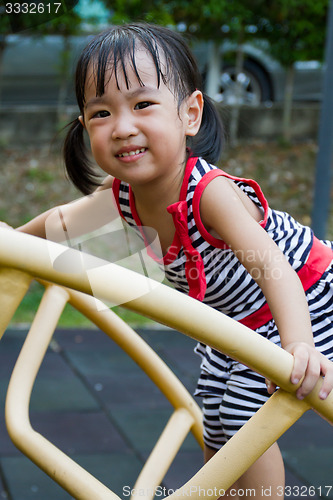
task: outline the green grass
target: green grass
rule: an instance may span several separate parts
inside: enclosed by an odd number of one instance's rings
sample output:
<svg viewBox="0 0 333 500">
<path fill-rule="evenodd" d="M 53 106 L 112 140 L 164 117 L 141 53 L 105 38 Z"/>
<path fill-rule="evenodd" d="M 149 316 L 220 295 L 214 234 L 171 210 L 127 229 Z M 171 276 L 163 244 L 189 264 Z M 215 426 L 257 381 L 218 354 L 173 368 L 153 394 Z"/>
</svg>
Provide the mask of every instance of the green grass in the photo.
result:
<svg viewBox="0 0 333 500">
<path fill-rule="evenodd" d="M 44 292 L 44 287 L 37 282 L 33 282 L 30 287 L 29 291 L 23 299 L 12 319 L 12 324 L 30 324 L 32 321 L 35 315 Z M 60 327 L 88 327 L 93 325 L 85 316 L 68 304 L 65 308 L 60 318 L 58 325 Z M 117 314 L 126 322 L 134 326 L 142 326 L 151 322 L 152 321 L 145 317 L 121 307 L 118 306 L 111 309 Z"/>
</svg>

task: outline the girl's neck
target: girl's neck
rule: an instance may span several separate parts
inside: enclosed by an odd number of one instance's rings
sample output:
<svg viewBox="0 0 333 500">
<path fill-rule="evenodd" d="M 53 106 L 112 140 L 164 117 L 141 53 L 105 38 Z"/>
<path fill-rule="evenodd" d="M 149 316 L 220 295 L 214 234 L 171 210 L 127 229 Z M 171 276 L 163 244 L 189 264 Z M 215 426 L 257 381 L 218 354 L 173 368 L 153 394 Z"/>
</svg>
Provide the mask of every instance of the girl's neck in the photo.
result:
<svg viewBox="0 0 333 500">
<path fill-rule="evenodd" d="M 137 210 L 140 216 L 140 208 L 146 211 L 157 211 L 164 210 L 168 206 L 178 201 L 184 176 L 185 166 L 182 166 L 179 170 L 166 178 L 165 177 L 161 180 L 157 180 L 151 183 L 142 185 L 132 185 L 131 187 L 135 198 Z"/>
</svg>

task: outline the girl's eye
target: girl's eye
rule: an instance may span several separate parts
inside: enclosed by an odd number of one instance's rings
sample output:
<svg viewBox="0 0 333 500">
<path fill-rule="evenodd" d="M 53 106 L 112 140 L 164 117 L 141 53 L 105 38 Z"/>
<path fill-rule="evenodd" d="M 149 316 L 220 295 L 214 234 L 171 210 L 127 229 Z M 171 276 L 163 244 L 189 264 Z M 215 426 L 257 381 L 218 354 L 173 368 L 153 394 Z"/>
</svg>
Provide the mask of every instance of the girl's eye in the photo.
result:
<svg viewBox="0 0 333 500">
<path fill-rule="evenodd" d="M 140 102 L 137 104 L 136 105 L 134 109 L 137 110 L 145 109 L 146 108 L 152 105 L 152 103 L 148 101 L 142 101 L 144 102 Z"/>
<path fill-rule="evenodd" d="M 103 111 L 99 111 L 93 115 L 93 118 L 105 118 L 109 116 L 111 114 L 108 111 L 104 110 Z"/>
</svg>

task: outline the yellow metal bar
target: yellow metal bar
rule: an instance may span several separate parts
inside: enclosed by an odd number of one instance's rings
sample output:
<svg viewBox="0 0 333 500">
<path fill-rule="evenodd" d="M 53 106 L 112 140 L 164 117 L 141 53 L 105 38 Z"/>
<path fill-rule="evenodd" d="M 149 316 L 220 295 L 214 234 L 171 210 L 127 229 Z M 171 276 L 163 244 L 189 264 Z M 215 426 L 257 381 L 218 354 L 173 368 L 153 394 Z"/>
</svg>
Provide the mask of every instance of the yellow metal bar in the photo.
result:
<svg viewBox="0 0 333 500">
<path fill-rule="evenodd" d="M 277 439 L 303 415 L 311 407 L 304 401 L 299 401 L 292 395 L 280 389 L 270 398 L 248 422 L 198 471 L 184 486 L 168 497 L 171 499 L 191 497 L 193 499 L 198 500 L 203 497 L 217 498 L 221 496 Z"/>
<path fill-rule="evenodd" d="M 18 306 L 28 289 L 31 281 L 31 276 L 23 272 L 14 269 L 0 268 L 0 305 L 1 309 L 0 314 L 0 340 Z"/>
<path fill-rule="evenodd" d="M 75 498 L 82 500 L 119 500 L 118 496 L 111 491 L 42 436 L 31 428 L 29 417 L 29 403 L 34 382 L 57 323 L 64 306 L 68 299 L 67 291 L 58 287 L 52 286 L 47 289 L 13 371 L 7 394 L 5 414 L 8 432 L 14 444 L 36 464 Z"/>
<path fill-rule="evenodd" d="M 156 489 L 161 483 L 190 429 L 193 423 L 193 418 L 186 409 L 178 409 L 173 413 L 143 468 L 134 486 L 132 499 L 142 498 L 143 491 L 145 500 L 153 499 L 156 493 Z"/>
</svg>

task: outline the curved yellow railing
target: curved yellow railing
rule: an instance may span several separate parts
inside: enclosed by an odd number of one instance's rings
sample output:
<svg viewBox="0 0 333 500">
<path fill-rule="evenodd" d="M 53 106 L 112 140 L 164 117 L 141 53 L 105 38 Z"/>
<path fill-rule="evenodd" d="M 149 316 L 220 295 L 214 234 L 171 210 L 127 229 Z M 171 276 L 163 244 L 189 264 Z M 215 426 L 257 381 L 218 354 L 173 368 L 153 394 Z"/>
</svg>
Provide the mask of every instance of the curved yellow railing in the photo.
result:
<svg viewBox="0 0 333 500">
<path fill-rule="evenodd" d="M 201 412 L 184 387 L 143 340 L 139 337 L 111 311 L 98 312 L 92 294 L 91 283 L 93 279 L 94 297 L 119 304 L 150 317 L 223 352 L 272 380 L 281 387 L 223 448 L 179 490 L 170 497 L 183 495 L 198 499 L 209 490 L 212 497 L 231 486 L 256 459 L 260 456 L 308 409 L 312 408 L 333 423 L 333 393 L 324 402 L 318 398 L 321 381 L 304 401 L 298 401 L 294 394 L 297 388 L 290 383 L 292 356 L 247 328 L 203 304 L 159 283 L 154 283 L 148 278 L 93 257 L 84 256 L 75 250 L 64 248 L 73 260 L 89 262 L 89 276 L 85 267 L 73 274 L 53 268 L 49 253 L 59 254 L 64 250 L 60 245 L 5 229 L 0 229 L 0 270 L 0 301 L 1 305 L 0 334 L 4 331 L 32 278 L 48 282 L 43 299 L 12 375 L 6 401 L 6 420 L 9 434 L 17 446 L 76 499 L 106 499 L 120 498 L 31 428 L 28 413 L 30 396 L 35 378 L 53 332 L 64 305 L 69 302 L 109 335 L 134 359 L 159 387 L 172 404 L 175 410 L 139 477 L 133 490 L 152 491 L 161 481 L 190 428 L 202 446 Z M 129 300 L 129 296 L 138 298 Z"/>
</svg>

